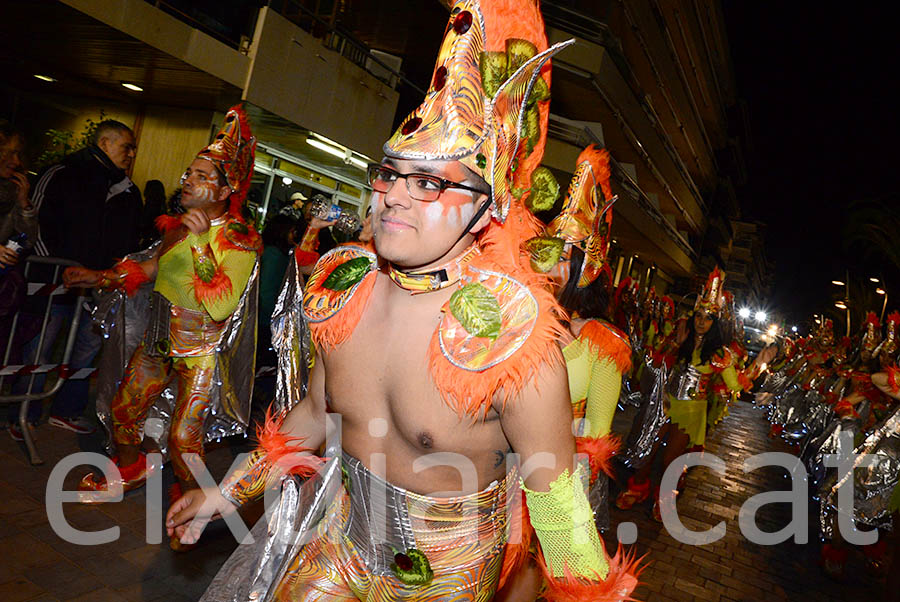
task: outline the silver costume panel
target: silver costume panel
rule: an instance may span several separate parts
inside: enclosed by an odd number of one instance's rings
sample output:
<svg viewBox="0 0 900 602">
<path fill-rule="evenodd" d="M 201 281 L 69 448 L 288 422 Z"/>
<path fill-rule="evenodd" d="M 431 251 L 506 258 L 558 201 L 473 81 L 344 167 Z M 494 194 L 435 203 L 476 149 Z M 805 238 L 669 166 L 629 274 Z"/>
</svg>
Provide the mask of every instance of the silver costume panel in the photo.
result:
<svg viewBox="0 0 900 602">
<path fill-rule="evenodd" d="M 217 349 L 217 359 L 214 380 L 216 385 L 210 395 L 211 405 L 205 426 L 206 442 L 245 432 L 248 426 L 255 369 L 259 262 L 257 260 L 235 310 L 225 324 Z M 96 404 L 98 417 L 108 433 L 112 432 L 111 406 L 129 360 L 151 324 L 151 300 L 153 293 L 153 282 L 147 282 L 130 298 L 120 291 L 112 291 L 101 293 L 92 317 L 103 333 L 104 341 L 98 364 L 98 375 Z M 164 456 L 168 446 L 168 430 L 175 402 L 177 384 L 173 382 L 165 388 L 147 414 L 144 429 L 145 435 L 155 440 Z M 160 243 L 159 241 L 147 249 L 127 257 L 136 261 L 146 261 L 154 256 Z M 108 446 L 112 452 L 114 444 L 110 435 Z M 161 327 L 157 320 L 154 328 Z"/>
</svg>

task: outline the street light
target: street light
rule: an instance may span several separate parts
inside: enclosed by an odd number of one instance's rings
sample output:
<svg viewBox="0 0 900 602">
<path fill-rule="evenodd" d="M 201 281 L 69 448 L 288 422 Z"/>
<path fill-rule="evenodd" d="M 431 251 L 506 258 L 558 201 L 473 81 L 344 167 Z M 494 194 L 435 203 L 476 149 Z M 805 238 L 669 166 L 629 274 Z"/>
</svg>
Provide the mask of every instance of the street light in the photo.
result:
<svg viewBox="0 0 900 602">
<path fill-rule="evenodd" d="M 883 289 L 879 287 L 880 288 L 876 288 L 875 292 L 879 295 L 885 295 L 886 293 L 887 292 Z"/>
<path fill-rule="evenodd" d="M 793 333 L 797 333 L 798 332 L 798 328 L 797 326 L 793 326 L 792 325 L 791 330 Z"/>
<path fill-rule="evenodd" d="M 766 321 L 767 315 L 765 311 L 760 310 L 755 313 L 755 319 L 758 323 L 762 323 Z"/>
<path fill-rule="evenodd" d="M 739 317 L 745 320 L 748 319 L 751 315 L 751 311 L 748 307 L 743 307 L 739 309 Z"/>
<path fill-rule="evenodd" d="M 845 310 L 847 309 L 847 305 L 842 301 L 838 301 L 834 303 L 836 308 Z"/>
<path fill-rule="evenodd" d="M 876 284 L 880 282 L 879 278 L 874 277 L 870 277 L 869 279 L 871 283 L 876 283 Z"/>
<path fill-rule="evenodd" d="M 830 282 L 834 285 L 839 286 L 845 286 L 845 282 L 838 280 L 833 280 Z"/>
</svg>

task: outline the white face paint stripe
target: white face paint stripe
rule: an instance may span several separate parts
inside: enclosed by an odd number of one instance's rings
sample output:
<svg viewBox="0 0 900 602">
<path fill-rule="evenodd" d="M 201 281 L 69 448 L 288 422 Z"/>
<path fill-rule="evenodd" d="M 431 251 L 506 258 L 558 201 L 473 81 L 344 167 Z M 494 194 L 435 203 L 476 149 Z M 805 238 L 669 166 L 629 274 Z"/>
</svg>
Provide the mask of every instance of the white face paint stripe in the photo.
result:
<svg viewBox="0 0 900 602">
<path fill-rule="evenodd" d="M 426 220 L 430 226 L 435 226 L 440 223 L 441 219 L 442 219 L 443 207 L 439 202 L 430 202 L 425 211 Z"/>
</svg>

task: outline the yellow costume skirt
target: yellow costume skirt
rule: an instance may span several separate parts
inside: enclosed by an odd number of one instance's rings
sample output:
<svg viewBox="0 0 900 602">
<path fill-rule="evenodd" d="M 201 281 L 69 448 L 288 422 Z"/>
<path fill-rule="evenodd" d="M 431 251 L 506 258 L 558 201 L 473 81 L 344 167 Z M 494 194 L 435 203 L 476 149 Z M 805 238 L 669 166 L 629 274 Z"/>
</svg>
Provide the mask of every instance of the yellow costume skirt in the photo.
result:
<svg viewBox="0 0 900 602">
<path fill-rule="evenodd" d="M 668 394 L 669 406 L 667 412 L 670 419 L 676 426 L 690 437 L 690 446 L 703 445 L 705 440 L 707 422 L 708 404 L 707 399 L 696 399 L 679 400 Z"/>
</svg>

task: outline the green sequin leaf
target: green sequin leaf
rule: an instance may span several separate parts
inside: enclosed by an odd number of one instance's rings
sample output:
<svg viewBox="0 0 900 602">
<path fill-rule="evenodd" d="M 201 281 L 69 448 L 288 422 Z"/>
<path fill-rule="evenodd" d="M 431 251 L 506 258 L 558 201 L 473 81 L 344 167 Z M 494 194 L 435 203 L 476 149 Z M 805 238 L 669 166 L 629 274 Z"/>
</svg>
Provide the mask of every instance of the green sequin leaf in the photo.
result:
<svg viewBox="0 0 900 602">
<path fill-rule="evenodd" d="M 324 281 L 323 287 L 336 291 L 342 291 L 350 288 L 362 280 L 369 271 L 373 261 L 367 257 L 356 257 L 336 267 Z"/>
<path fill-rule="evenodd" d="M 227 227 L 229 231 L 230 230 L 234 231 L 240 234 L 245 235 L 249 233 L 249 230 L 246 224 L 235 220 L 230 222 Z"/>
<path fill-rule="evenodd" d="M 496 52 L 485 51 L 480 54 L 479 59 L 479 69 L 481 77 L 483 91 L 488 98 L 493 98 L 507 78 L 507 55 L 504 51 Z"/>
<path fill-rule="evenodd" d="M 499 336 L 502 323 L 502 318 L 499 303 L 492 293 L 484 285 L 477 283 L 470 283 L 454 292 L 449 302 L 450 311 L 468 333 L 476 337 L 485 337 L 493 339 Z"/>
<path fill-rule="evenodd" d="M 528 240 L 524 244 L 525 249 L 530 253 L 530 262 L 534 270 L 541 273 L 548 273 L 559 261 L 564 249 L 565 242 L 560 238 L 544 236 L 539 236 Z"/>
<path fill-rule="evenodd" d="M 207 256 L 203 252 L 199 252 L 193 248 L 192 249 L 193 266 L 196 275 L 203 283 L 208 284 L 212 281 L 215 275 L 217 267 L 215 263 Z"/>
<path fill-rule="evenodd" d="M 414 548 L 410 548 L 404 553 L 397 553 L 395 556 L 395 562 L 391 564 L 391 569 L 400 581 L 407 585 L 418 586 L 423 586 L 428 584 L 433 580 L 434 574 L 426 555 L 420 551 Z"/>
<path fill-rule="evenodd" d="M 533 212 L 537 212 L 546 211 L 552 209 L 560 195 L 560 187 L 558 182 L 550 170 L 542 166 L 535 169 L 531 176 L 531 193 L 526 202 L 526 206 Z"/>
</svg>

